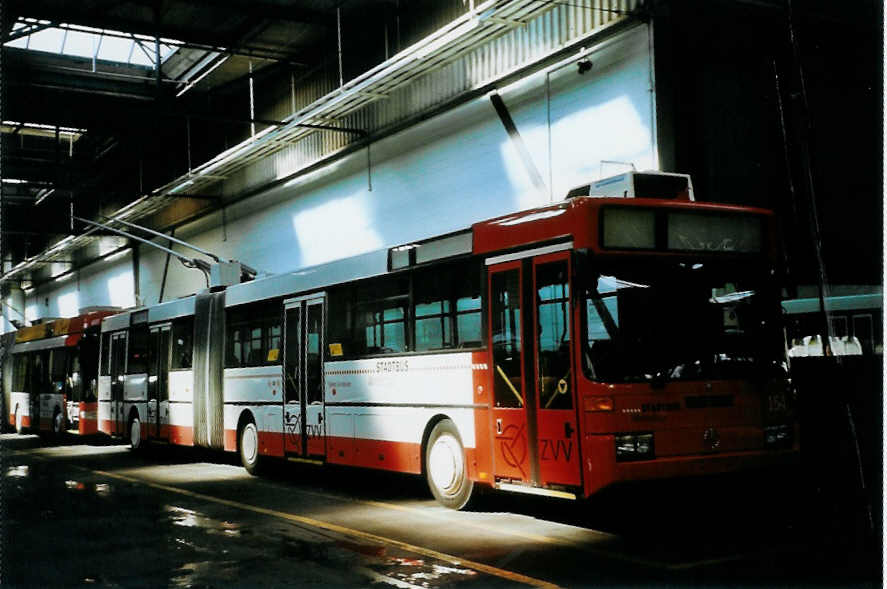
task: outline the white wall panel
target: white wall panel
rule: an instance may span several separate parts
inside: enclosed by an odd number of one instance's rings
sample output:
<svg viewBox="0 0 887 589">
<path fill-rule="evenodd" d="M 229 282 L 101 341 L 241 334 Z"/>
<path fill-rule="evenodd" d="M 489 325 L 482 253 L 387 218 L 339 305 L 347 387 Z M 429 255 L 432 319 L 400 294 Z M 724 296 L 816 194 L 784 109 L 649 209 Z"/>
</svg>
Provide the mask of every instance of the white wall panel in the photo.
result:
<svg viewBox="0 0 887 589">
<path fill-rule="evenodd" d="M 77 273 L 51 283 L 33 291 L 25 297 L 28 320 L 45 317 L 69 317 L 77 314 L 80 308 L 92 306 L 113 306 L 123 308 L 135 305 L 133 270 L 131 253 L 127 251 L 116 255 L 107 261 L 97 263 L 87 267 Z"/>
</svg>

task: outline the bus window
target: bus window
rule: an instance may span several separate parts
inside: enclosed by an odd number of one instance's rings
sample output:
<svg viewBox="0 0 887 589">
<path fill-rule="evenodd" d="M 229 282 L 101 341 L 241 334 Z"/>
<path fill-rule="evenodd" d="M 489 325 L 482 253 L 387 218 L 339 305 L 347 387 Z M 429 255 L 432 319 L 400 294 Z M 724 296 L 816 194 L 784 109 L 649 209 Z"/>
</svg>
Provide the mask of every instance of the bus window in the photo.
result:
<svg viewBox="0 0 887 589">
<path fill-rule="evenodd" d="M 69 366 L 67 371 L 68 375 L 68 382 L 71 400 L 77 402 L 83 400 L 82 387 L 82 379 L 80 363 L 80 356 L 78 350 L 73 350 L 68 354 Z"/>
<path fill-rule="evenodd" d="M 409 296 L 409 281 L 404 275 L 372 281 L 357 288 L 355 300 L 358 301 L 354 315 L 353 337 L 358 352 L 367 354 L 400 353 L 410 350 L 407 331 L 407 323 Z"/>
<path fill-rule="evenodd" d="M 29 355 L 25 354 L 16 354 L 14 362 L 14 375 L 13 390 L 17 392 L 24 392 L 28 390 L 29 374 Z"/>
<path fill-rule="evenodd" d="M 131 328 L 128 347 L 129 351 L 127 370 L 126 374 L 143 374 L 147 372 L 148 337 L 149 337 L 148 329 L 146 325 L 142 325 Z"/>
<path fill-rule="evenodd" d="M 853 334 L 859 342 L 864 354 L 872 354 L 874 351 L 873 347 L 874 335 L 872 315 L 868 314 L 856 315 L 852 316 L 853 328 Z"/>
<path fill-rule="evenodd" d="M 53 393 L 61 393 L 66 392 L 66 375 L 68 356 L 67 350 L 63 349 L 51 350 L 50 361 L 50 380 Z"/>
<path fill-rule="evenodd" d="M 519 270 L 515 269 L 493 274 L 491 281 L 491 331 L 494 367 L 497 373 L 494 377 L 494 395 L 496 407 L 519 408 L 524 406 L 521 373 L 521 327 Z"/>
<path fill-rule="evenodd" d="M 100 375 L 105 376 L 110 376 L 110 333 L 104 333 L 101 340 Z"/>
<path fill-rule="evenodd" d="M 172 347 L 171 369 L 190 369 L 192 366 L 193 344 L 193 326 L 191 318 L 188 319 L 175 321 L 172 327 L 173 332 Z"/>
<path fill-rule="evenodd" d="M 225 368 L 232 368 L 280 364 L 281 356 L 281 314 L 279 301 L 269 304 L 241 306 L 228 311 L 226 322 Z"/>
<path fill-rule="evenodd" d="M 413 278 L 414 291 L 415 349 L 421 351 L 454 348 L 479 347 L 482 343 L 481 328 L 480 271 L 476 265 L 463 264 L 439 267 L 417 272 Z"/>
<path fill-rule="evenodd" d="M 542 408 L 549 409 L 572 409 L 572 396 L 564 385 L 570 382 L 570 355 L 569 286 L 566 260 L 539 265 L 536 270 L 536 287 L 538 354 L 539 401 Z"/>
</svg>

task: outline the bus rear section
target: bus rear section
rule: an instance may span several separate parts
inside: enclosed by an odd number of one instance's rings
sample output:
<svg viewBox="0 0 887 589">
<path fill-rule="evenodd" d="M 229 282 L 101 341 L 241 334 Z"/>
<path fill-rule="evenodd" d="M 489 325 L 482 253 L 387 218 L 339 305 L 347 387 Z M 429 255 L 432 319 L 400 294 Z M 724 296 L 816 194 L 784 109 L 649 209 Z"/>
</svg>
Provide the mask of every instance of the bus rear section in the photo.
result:
<svg viewBox="0 0 887 589">
<path fill-rule="evenodd" d="M 26 431 L 53 433 L 58 436 L 63 434 L 88 435 L 97 433 L 97 391 L 98 331 L 102 317 L 114 312 L 109 310 L 91 310 L 72 318 L 54 320 L 17 330 L 11 362 L 7 364 L 11 369 L 8 423 L 19 433 Z"/>
</svg>

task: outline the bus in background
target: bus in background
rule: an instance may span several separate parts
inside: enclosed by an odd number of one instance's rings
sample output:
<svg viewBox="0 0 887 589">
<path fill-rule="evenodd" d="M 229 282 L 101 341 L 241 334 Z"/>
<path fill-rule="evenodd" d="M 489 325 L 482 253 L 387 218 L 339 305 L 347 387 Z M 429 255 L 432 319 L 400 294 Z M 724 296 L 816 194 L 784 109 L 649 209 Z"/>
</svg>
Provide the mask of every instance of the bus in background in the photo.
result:
<svg viewBox="0 0 887 589">
<path fill-rule="evenodd" d="M 563 202 L 474 224 L 467 230 L 220 289 L 104 318 L 98 394 L 101 431 L 127 437 L 133 449 L 151 440 L 237 451 L 248 472 L 256 473 L 268 457 L 424 474 L 433 495 L 445 506 L 460 509 L 470 500 L 475 484 L 516 492 L 575 499 L 585 498 L 615 483 L 724 472 L 796 463 L 799 455 L 797 429 L 789 397 L 773 214 L 766 210 L 694 202 L 687 182 L 673 175 L 659 186 L 646 175 L 616 197 L 595 197 L 591 185 L 574 190 Z"/>
<path fill-rule="evenodd" d="M 67 433 L 85 435 L 97 433 L 96 371 L 98 362 L 99 334 L 102 319 L 118 310 L 100 309 L 86 309 L 76 317 L 52 320 L 17 330 L 11 356 L 4 367 L 5 391 L 9 391 L 7 401 L 9 423 L 19 433 L 28 430 L 35 432 L 51 432 L 58 436 Z"/>
<path fill-rule="evenodd" d="M 867 356 L 883 354 L 883 294 L 879 289 L 858 287 L 853 294 L 827 296 L 824 302 L 830 329 L 830 346 L 834 356 Z M 787 319 L 786 333 L 790 357 L 823 356 L 822 333 L 824 325 L 820 311 L 820 299 L 815 296 L 785 300 L 781 303 Z"/>
</svg>

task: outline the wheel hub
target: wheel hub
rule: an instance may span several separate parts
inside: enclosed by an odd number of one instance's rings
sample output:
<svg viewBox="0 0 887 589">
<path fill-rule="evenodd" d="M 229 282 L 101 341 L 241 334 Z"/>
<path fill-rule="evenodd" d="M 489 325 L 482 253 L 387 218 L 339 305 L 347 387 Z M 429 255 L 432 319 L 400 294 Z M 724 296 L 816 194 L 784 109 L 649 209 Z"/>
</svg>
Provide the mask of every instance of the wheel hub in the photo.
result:
<svg viewBox="0 0 887 589">
<path fill-rule="evenodd" d="M 458 442 L 451 436 L 442 434 L 434 443 L 430 453 L 429 468 L 432 480 L 437 488 L 446 494 L 451 494 L 459 488 L 464 470 Z"/>
<path fill-rule="evenodd" d="M 131 425 L 131 433 L 130 431 L 131 439 L 131 444 L 133 448 L 139 447 L 140 441 L 140 425 L 139 420 L 135 419 Z"/>
<path fill-rule="evenodd" d="M 244 429 L 241 442 L 242 446 L 242 450 L 244 458 L 248 463 L 252 463 L 255 459 L 257 454 L 257 447 L 258 445 L 256 432 L 254 428 L 249 426 Z"/>
</svg>

